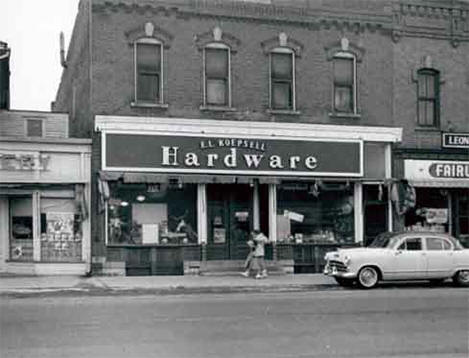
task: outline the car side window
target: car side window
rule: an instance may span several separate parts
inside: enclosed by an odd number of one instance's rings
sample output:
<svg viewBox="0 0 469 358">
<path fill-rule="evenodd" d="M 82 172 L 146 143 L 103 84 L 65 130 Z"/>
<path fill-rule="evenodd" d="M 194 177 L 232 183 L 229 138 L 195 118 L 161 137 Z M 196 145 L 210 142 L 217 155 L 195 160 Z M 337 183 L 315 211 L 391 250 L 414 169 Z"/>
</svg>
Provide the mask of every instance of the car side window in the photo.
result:
<svg viewBox="0 0 469 358">
<path fill-rule="evenodd" d="M 442 238 L 431 237 L 427 238 L 426 237 L 427 249 L 428 250 L 450 250 L 452 249 L 452 245 L 446 240 Z"/>
<path fill-rule="evenodd" d="M 421 238 L 409 238 L 402 242 L 403 243 L 399 246 L 398 250 L 400 250 L 415 251 L 422 250 L 422 247 Z"/>
</svg>

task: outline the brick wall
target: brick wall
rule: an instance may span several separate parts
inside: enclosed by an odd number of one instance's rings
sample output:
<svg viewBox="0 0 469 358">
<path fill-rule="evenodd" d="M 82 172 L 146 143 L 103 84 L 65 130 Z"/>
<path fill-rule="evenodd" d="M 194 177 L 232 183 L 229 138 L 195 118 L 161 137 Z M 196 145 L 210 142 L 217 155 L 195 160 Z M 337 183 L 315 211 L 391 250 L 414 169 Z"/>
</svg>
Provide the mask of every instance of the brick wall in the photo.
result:
<svg viewBox="0 0 469 358">
<path fill-rule="evenodd" d="M 230 19 L 191 16 L 182 19 L 174 13 L 130 10 L 111 12 L 104 10 L 96 11 L 93 18 L 93 107 L 95 112 L 101 114 L 186 117 L 193 118 L 204 118 L 289 121 L 296 122 L 365 125 L 392 125 L 392 42 L 380 31 L 371 32 L 367 30 L 359 33 L 334 26 L 311 27 L 305 22 L 289 23 L 274 23 L 270 21 L 250 21 L 244 18 Z M 135 109 L 130 106 L 134 94 L 133 49 L 124 33 L 137 29 L 142 29 L 148 20 L 173 36 L 169 49 L 165 50 L 166 101 L 169 105 L 169 109 Z M 234 36 L 241 42 L 232 58 L 232 95 L 235 112 L 201 112 L 199 108 L 202 102 L 202 53 L 196 46 L 194 37 L 212 30 L 217 25 L 226 33 Z M 274 116 L 266 112 L 268 105 L 268 58 L 262 50 L 261 42 L 278 36 L 281 31 L 304 46 L 301 56 L 296 61 L 297 108 L 302 115 Z M 362 113 L 361 120 L 344 120 L 330 119 L 328 114 L 331 110 L 332 96 L 332 63 L 327 60 L 325 48 L 339 42 L 342 36 L 348 37 L 349 42 L 365 49 L 363 60 L 358 66 L 359 107 Z"/>
</svg>

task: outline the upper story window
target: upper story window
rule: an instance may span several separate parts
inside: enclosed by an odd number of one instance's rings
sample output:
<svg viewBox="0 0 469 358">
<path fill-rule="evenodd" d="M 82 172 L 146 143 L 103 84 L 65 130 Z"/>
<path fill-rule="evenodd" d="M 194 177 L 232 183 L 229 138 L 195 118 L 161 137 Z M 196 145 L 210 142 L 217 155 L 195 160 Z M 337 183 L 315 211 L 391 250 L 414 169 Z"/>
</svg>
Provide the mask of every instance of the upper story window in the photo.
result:
<svg viewBox="0 0 469 358">
<path fill-rule="evenodd" d="M 434 70 L 425 68 L 417 71 L 417 99 L 418 103 L 417 110 L 417 117 L 418 125 L 424 127 L 439 127 L 439 92 L 440 94 L 439 85 L 439 72 Z"/>
<path fill-rule="evenodd" d="M 333 57 L 333 104 L 334 112 L 356 114 L 357 110 L 356 81 L 356 59 L 353 54 L 346 52 L 337 52 Z"/>
<path fill-rule="evenodd" d="M 295 55 L 292 50 L 284 48 L 279 48 L 270 52 L 270 108 L 274 110 L 296 110 L 295 85 Z"/>
<path fill-rule="evenodd" d="M 231 107 L 231 87 L 230 54 L 230 49 L 228 46 L 221 44 L 209 44 L 204 49 L 204 106 L 216 106 Z"/>
<path fill-rule="evenodd" d="M 27 119 L 26 122 L 26 136 L 29 137 L 43 137 L 43 120 L 39 119 Z"/>
<path fill-rule="evenodd" d="M 152 103 L 163 103 L 163 69 L 162 71 L 163 48 L 162 43 L 155 39 L 149 39 L 140 39 L 136 41 L 134 45 L 135 61 L 135 102 Z"/>
</svg>

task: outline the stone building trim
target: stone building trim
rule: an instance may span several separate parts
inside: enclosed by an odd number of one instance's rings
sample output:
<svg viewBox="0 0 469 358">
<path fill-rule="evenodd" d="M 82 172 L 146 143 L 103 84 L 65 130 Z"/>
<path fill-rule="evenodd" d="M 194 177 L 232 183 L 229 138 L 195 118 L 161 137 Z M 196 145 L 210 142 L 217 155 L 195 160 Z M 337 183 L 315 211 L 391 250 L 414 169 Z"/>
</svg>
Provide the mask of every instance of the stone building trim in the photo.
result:
<svg viewBox="0 0 469 358">
<path fill-rule="evenodd" d="M 231 34 L 226 32 L 219 26 L 215 26 L 215 27 L 208 31 L 194 36 L 195 45 L 200 52 L 206 47 L 211 44 L 221 44 L 225 45 L 230 48 L 230 53 L 235 54 L 238 50 L 241 45 L 241 41 L 235 36 Z"/>
<path fill-rule="evenodd" d="M 337 53 L 345 52 L 346 53 L 350 53 L 355 56 L 357 63 L 362 62 L 363 58 L 365 54 L 365 50 L 364 48 L 354 44 L 347 40 L 345 37 L 340 40 L 336 41 L 325 47 L 327 61 L 331 61 Z"/>
<path fill-rule="evenodd" d="M 153 39 L 158 41 L 162 43 L 165 49 L 169 49 L 174 36 L 167 31 L 156 25 L 152 22 L 145 22 L 144 24 L 132 29 L 125 31 L 125 35 L 127 39 L 129 46 L 133 46 L 135 42 L 141 39 Z"/>
<path fill-rule="evenodd" d="M 445 77 L 445 73 L 443 69 L 430 55 L 426 55 L 421 57 L 419 64 L 414 65 L 410 72 L 410 83 L 418 83 L 418 71 L 423 69 L 427 69 L 432 70 L 438 72 L 439 78 L 439 85 L 441 86 L 446 82 Z"/>
<path fill-rule="evenodd" d="M 295 57 L 301 57 L 304 47 L 302 43 L 289 36 L 285 32 L 281 32 L 276 36 L 268 39 L 261 42 L 261 46 L 264 54 L 268 55 L 276 49 L 281 48 L 287 48 L 291 50 L 295 55 Z"/>
</svg>

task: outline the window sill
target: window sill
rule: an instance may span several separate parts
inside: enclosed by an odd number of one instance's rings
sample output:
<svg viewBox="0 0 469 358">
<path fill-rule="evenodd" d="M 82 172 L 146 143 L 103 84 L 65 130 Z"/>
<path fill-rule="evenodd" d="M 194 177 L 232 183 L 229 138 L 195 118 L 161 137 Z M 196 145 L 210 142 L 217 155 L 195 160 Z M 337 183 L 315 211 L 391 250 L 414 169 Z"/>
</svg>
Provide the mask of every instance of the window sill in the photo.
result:
<svg viewBox="0 0 469 358">
<path fill-rule="evenodd" d="M 420 132 L 441 132 L 440 128 L 434 127 L 420 127 L 420 126 L 415 128 L 415 131 Z"/>
<path fill-rule="evenodd" d="M 329 112 L 329 117 L 333 119 L 361 119 L 361 114 L 357 113 L 347 113 L 331 112 L 330 114 Z"/>
<path fill-rule="evenodd" d="M 301 115 L 301 112 L 296 110 L 290 110 L 272 109 L 267 109 L 266 112 L 270 114 L 288 115 Z"/>
<path fill-rule="evenodd" d="M 136 108 L 160 108 L 165 109 L 169 107 L 169 105 L 164 103 L 160 103 L 142 102 L 131 102 L 130 106 Z"/>
<path fill-rule="evenodd" d="M 223 106 L 210 106 L 212 105 L 205 106 L 203 105 L 198 108 L 202 111 L 206 111 L 225 112 L 235 112 L 236 110 L 237 109 L 233 107 Z"/>
</svg>

